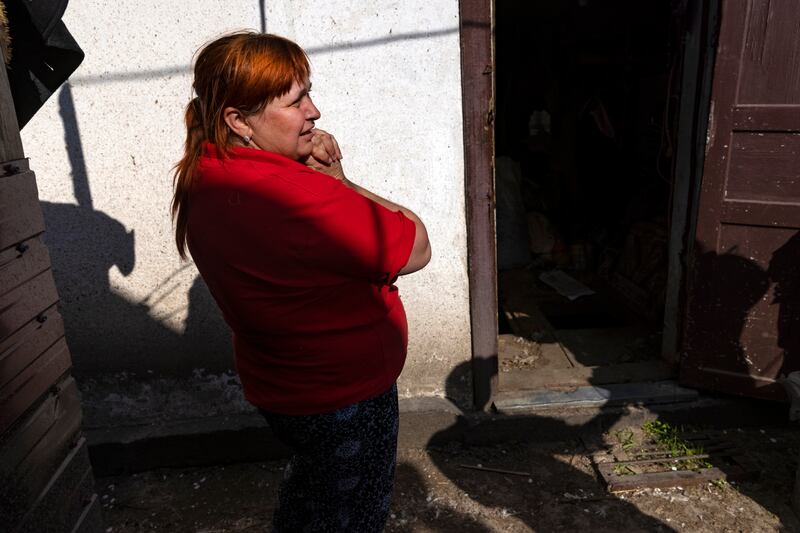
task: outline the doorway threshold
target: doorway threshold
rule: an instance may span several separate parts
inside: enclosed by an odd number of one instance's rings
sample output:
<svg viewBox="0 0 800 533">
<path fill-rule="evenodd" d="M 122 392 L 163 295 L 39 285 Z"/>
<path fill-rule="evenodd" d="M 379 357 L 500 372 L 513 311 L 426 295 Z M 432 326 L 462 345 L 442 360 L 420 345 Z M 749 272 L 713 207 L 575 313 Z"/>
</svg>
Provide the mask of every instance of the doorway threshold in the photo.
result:
<svg viewBox="0 0 800 533">
<path fill-rule="evenodd" d="M 499 372 L 498 383 L 499 390 L 503 392 L 522 391 L 534 391 L 581 387 L 585 386 L 663 381 L 674 379 L 677 374 L 674 365 L 662 360 L 648 360 L 604 366 L 577 366 L 564 368 L 548 367 L 527 369 L 523 368 L 516 368 Z"/>
<path fill-rule="evenodd" d="M 698 391 L 680 386 L 676 381 L 663 381 L 582 386 L 569 390 L 522 390 L 498 392 L 494 398 L 493 405 L 497 412 L 505 414 L 515 414 L 525 411 L 534 411 L 540 409 L 596 407 L 627 405 L 647 405 L 686 402 L 698 400 Z"/>
</svg>

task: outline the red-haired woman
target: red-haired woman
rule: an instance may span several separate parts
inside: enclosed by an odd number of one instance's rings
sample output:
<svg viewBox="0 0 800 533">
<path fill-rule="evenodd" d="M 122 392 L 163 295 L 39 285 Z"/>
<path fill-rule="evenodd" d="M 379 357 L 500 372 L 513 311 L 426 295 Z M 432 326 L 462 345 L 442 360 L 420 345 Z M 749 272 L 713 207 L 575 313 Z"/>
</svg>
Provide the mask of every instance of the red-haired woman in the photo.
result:
<svg viewBox="0 0 800 533">
<path fill-rule="evenodd" d="M 416 271 L 428 264 L 431 253 L 425 226 L 415 214 L 350 182 L 343 173 L 339 146 L 332 136 L 314 127 L 320 114 L 310 98 L 310 70 L 307 56 L 297 44 L 275 35 L 241 32 L 221 37 L 203 47 L 196 58 L 193 86 L 196 96 L 186 109 L 187 137 L 184 156 L 176 167 L 173 206 L 178 251 L 185 259 L 187 247 L 232 331 L 237 368 L 246 397 L 263 413 L 275 434 L 293 449 L 273 521 L 276 531 L 381 531 L 387 518 L 393 484 L 398 420 L 396 380 L 406 359 L 407 321 L 394 281 L 398 276 Z"/>
</svg>

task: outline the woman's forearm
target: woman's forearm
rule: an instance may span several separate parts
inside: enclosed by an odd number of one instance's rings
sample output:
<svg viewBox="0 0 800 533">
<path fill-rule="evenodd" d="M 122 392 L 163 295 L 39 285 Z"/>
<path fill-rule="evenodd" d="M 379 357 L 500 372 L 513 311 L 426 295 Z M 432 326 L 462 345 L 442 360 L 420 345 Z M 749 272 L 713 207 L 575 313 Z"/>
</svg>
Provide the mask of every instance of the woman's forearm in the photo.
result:
<svg viewBox="0 0 800 533">
<path fill-rule="evenodd" d="M 406 265 L 399 271 L 400 275 L 414 272 L 426 266 L 430 260 L 431 256 L 431 249 L 426 227 L 420 218 L 412 211 L 402 206 L 380 196 L 348 180 L 342 173 L 341 178 L 342 183 L 356 192 L 392 211 L 399 211 L 414 223 L 415 227 L 415 239 L 409 259 Z"/>
<path fill-rule="evenodd" d="M 313 138 L 314 148 L 311 155 L 303 162 L 311 168 L 339 180 L 345 185 L 364 197 L 373 201 L 394 212 L 402 212 L 415 226 L 415 236 L 411 252 L 408 260 L 398 274 L 407 274 L 419 270 L 428 264 L 431 258 L 431 249 L 426 227 L 419 217 L 412 211 L 402 206 L 384 198 L 348 180 L 344 173 L 341 161 L 341 152 L 335 139 L 328 133 L 321 130 L 316 130 Z"/>
</svg>

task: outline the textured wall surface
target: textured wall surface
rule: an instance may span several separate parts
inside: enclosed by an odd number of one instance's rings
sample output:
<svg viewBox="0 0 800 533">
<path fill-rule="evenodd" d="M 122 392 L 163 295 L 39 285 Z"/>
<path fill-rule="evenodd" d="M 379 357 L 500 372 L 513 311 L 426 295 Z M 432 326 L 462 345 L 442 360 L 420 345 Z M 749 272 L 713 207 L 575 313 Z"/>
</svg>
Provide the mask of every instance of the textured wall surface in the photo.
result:
<svg viewBox="0 0 800 533">
<path fill-rule="evenodd" d="M 202 382 L 203 400 L 198 406 L 181 395 L 179 405 L 192 405 L 174 416 L 202 414 L 214 396 L 213 383 L 220 383 L 219 398 L 229 402 L 232 358 L 226 329 L 192 263 L 181 263 L 174 248 L 169 210 L 172 166 L 179 156 L 184 138 L 182 115 L 190 94 L 192 53 L 203 43 L 224 31 L 243 28 L 265 29 L 292 38 L 306 48 L 312 60 L 313 98 L 323 114 L 317 125 L 334 133 L 341 145 L 349 178 L 416 211 L 427 224 L 435 255 L 428 269 L 398 281 L 411 322 L 409 358 L 399 385 L 402 396 L 443 394 L 448 374 L 470 358 L 457 0 L 374 1 L 337 0 L 303 2 L 252 0 L 200 0 L 194 3 L 85 1 L 71 3 L 63 20 L 87 54 L 84 64 L 22 131 L 26 153 L 36 171 L 47 222 L 46 242 L 50 247 L 76 372 L 91 412 L 114 411 L 115 420 L 133 410 L 137 397 L 147 397 L 148 382 L 190 391 Z M 470 394 L 464 380 L 459 395 Z"/>
</svg>

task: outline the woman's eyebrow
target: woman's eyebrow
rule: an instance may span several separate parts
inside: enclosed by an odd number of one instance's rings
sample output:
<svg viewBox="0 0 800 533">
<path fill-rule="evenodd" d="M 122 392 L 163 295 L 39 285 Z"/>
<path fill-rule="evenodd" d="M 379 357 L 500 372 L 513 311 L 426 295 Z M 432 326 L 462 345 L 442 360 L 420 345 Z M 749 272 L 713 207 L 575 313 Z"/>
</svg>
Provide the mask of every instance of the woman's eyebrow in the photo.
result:
<svg viewBox="0 0 800 533">
<path fill-rule="evenodd" d="M 311 89 L 312 85 L 310 81 L 308 85 L 308 86 L 303 88 L 298 94 L 298 96 L 293 100 L 291 104 L 294 104 L 300 101 L 304 96 L 308 94 Z"/>
</svg>

